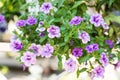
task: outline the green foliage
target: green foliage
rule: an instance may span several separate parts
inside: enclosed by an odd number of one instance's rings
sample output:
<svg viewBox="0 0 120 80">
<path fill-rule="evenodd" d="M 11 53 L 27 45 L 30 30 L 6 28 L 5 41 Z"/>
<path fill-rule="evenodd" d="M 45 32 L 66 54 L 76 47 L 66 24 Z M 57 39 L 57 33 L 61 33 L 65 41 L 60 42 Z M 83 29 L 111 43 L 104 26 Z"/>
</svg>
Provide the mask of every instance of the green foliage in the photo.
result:
<svg viewBox="0 0 120 80">
<path fill-rule="evenodd" d="M 0 7 L 0 13 L 3 13 L 7 19 L 13 18 L 14 14 L 15 15 L 21 16 L 20 15 L 22 11 L 20 9 L 23 5 L 24 3 L 25 5 L 25 0 L 0 0 L 0 1 L 3 5 L 4 6 Z"/>
</svg>

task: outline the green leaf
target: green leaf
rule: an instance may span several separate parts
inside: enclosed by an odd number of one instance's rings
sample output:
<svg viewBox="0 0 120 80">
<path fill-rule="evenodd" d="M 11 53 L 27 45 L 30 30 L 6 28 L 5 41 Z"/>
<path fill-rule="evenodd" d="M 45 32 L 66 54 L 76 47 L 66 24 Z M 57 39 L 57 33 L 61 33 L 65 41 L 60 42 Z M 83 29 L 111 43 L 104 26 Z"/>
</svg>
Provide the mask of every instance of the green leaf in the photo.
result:
<svg viewBox="0 0 120 80">
<path fill-rule="evenodd" d="M 88 60 L 93 56 L 90 54 L 86 55 L 85 55 L 79 58 L 78 60 L 80 64 L 87 61 Z"/>
<path fill-rule="evenodd" d="M 92 61 L 89 61 L 90 67 L 93 69 L 94 68 L 91 62 Z"/>
<path fill-rule="evenodd" d="M 81 70 L 77 70 L 77 79 L 80 75 L 80 73 L 84 72 L 88 69 L 86 68 L 82 68 Z"/>
<path fill-rule="evenodd" d="M 113 28 L 111 27 L 109 30 L 109 36 L 112 37 L 114 32 Z"/>
<path fill-rule="evenodd" d="M 63 4 L 65 0 L 58 0 L 58 8 L 60 8 Z"/>
<path fill-rule="evenodd" d="M 77 70 L 77 78 L 78 78 L 80 74 L 80 70 Z"/>
<path fill-rule="evenodd" d="M 110 21 L 119 23 L 120 25 L 120 16 L 117 16 L 113 14 L 110 14 L 104 18 L 106 23 L 109 24 L 110 24 Z"/>
<path fill-rule="evenodd" d="M 69 46 L 69 45 L 66 45 L 64 48 L 64 54 L 67 50 L 68 52 Z"/>
<path fill-rule="evenodd" d="M 80 70 L 80 74 L 81 73 L 87 70 L 87 68 L 83 68 Z"/>
<path fill-rule="evenodd" d="M 109 1 L 108 3 L 109 9 L 115 0 L 109 0 Z"/>
<path fill-rule="evenodd" d="M 54 45 L 54 40 L 50 39 L 49 38 L 49 43 L 52 45 Z"/>
<path fill-rule="evenodd" d="M 71 9 L 77 8 L 79 6 L 84 3 L 86 2 L 82 0 L 78 1 L 77 0 Z"/>
<path fill-rule="evenodd" d="M 117 54 L 118 57 L 118 60 L 120 60 L 120 52 L 118 52 L 118 56 Z"/>
<path fill-rule="evenodd" d="M 58 61 L 59 59 L 58 65 L 58 67 L 61 71 L 62 69 L 62 65 L 63 67 L 62 63 L 62 59 L 61 55 L 58 55 Z"/>
<path fill-rule="evenodd" d="M 66 35 L 64 39 L 65 42 L 68 42 L 69 38 L 69 35 Z"/>
<path fill-rule="evenodd" d="M 65 43 L 59 43 L 59 45 L 58 43 L 59 47 L 65 46 L 67 44 Z"/>
<path fill-rule="evenodd" d="M 47 39 L 47 36 L 45 36 L 38 41 L 41 43 Z"/>
</svg>

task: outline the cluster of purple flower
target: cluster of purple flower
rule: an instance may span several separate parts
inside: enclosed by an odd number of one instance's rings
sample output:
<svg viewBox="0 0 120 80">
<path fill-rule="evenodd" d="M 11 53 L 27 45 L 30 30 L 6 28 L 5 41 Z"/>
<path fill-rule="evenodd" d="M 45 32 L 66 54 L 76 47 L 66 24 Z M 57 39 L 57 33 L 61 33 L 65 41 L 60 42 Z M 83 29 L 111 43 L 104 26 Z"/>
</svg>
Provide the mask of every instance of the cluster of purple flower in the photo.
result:
<svg viewBox="0 0 120 80">
<path fill-rule="evenodd" d="M 88 53 L 91 53 L 95 51 L 99 50 L 99 45 L 95 43 L 96 44 L 91 44 L 86 46 L 85 51 L 86 49 Z"/>
<path fill-rule="evenodd" d="M 20 20 L 16 22 L 16 26 L 19 27 L 23 27 L 27 25 L 25 24 L 31 25 L 31 26 L 37 23 L 37 19 L 32 16 L 30 16 L 30 18 L 29 16 L 27 20 Z"/>
<path fill-rule="evenodd" d="M 49 44 L 44 45 L 44 46 L 33 44 L 31 44 L 31 45 L 28 50 L 28 51 L 24 53 L 24 54 L 21 58 L 21 63 L 22 61 L 24 65 L 27 66 L 31 66 L 31 65 L 36 63 L 36 56 L 46 57 L 47 58 L 52 56 L 50 55 L 54 52 L 54 48 Z M 31 50 L 32 50 L 32 51 L 31 52 Z"/>
<path fill-rule="evenodd" d="M 52 56 L 52 54 L 54 51 L 54 47 L 50 44 L 48 43 L 44 45 L 43 46 L 39 45 L 32 43 L 27 50 L 23 55 L 21 58 L 21 62 L 23 62 L 24 66 L 31 66 L 31 65 L 36 63 L 36 57 L 39 56 L 48 58 Z M 52 39 L 55 38 L 60 38 L 61 36 L 60 30 L 59 26 L 54 25 L 50 25 L 50 27 L 48 28 L 42 27 L 45 25 L 43 21 L 40 21 L 36 30 L 40 32 L 39 36 L 42 38 L 46 34 L 45 31 L 48 33 L 48 37 Z M 96 15 L 92 15 L 90 19 L 90 23 L 94 25 L 96 27 L 102 26 L 104 29 L 105 30 L 109 29 L 109 27 L 100 14 L 94 14 Z M 17 27 L 25 27 L 27 25 L 31 26 L 35 25 L 38 21 L 35 17 L 31 16 L 29 16 L 28 19 L 24 20 L 20 20 L 16 23 Z M 77 68 L 77 63 L 74 59 L 70 58 L 65 62 L 64 66 L 66 71 L 70 72 L 74 72 Z M 23 43 L 14 36 L 11 40 L 11 47 L 16 51 L 20 51 L 24 47 Z M 94 68 L 92 72 L 92 78 L 97 77 L 104 77 L 104 72 L 105 72 L 103 67 L 99 66 L 98 66 Z M 78 38 L 81 39 L 83 44 L 87 44 L 90 40 L 91 39 L 89 34 L 85 31 L 80 30 L 82 31 L 80 32 L 78 32 Z M 51 9 L 53 8 L 52 4 L 50 2 L 46 2 L 41 5 L 40 10 L 42 12 L 45 14 L 49 14 Z M 70 20 L 69 24 L 72 26 L 76 26 L 80 24 L 84 21 L 84 18 L 82 18 L 79 16 L 75 16 Z M 95 51 L 99 50 L 99 45 L 96 43 L 92 44 L 90 44 L 85 47 L 85 50 L 89 53 L 93 53 Z M 83 55 L 83 50 L 84 49 L 75 47 L 72 51 L 72 55 L 76 57 L 76 58 L 84 56 Z M 105 52 L 102 52 L 100 58 L 99 62 L 105 67 L 109 62 L 109 60 Z M 107 39 L 105 43 L 109 45 L 110 48 L 113 48 L 114 45 L 112 41 Z M 1 23 L 4 19 L 4 17 L 0 15 L 0 21 Z M 71 42 L 71 46 L 73 44 L 72 40 Z"/>
<path fill-rule="evenodd" d="M 109 29 L 109 25 L 108 27 L 107 22 L 106 24 L 101 14 L 95 14 L 91 16 L 90 21 L 91 24 L 94 24 L 95 28 L 96 27 L 102 26 L 104 30 L 105 29 Z"/>
<path fill-rule="evenodd" d="M 86 46 L 85 51 L 86 49 L 88 53 L 91 53 L 95 51 L 99 50 L 99 48 L 98 44 L 94 43 L 96 44 L 91 44 Z M 83 54 L 83 49 L 81 48 L 75 48 L 72 50 L 72 54 L 76 57 L 81 57 Z M 103 58 L 103 57 L 102 56 L 102 58 Z"/>
</svg>

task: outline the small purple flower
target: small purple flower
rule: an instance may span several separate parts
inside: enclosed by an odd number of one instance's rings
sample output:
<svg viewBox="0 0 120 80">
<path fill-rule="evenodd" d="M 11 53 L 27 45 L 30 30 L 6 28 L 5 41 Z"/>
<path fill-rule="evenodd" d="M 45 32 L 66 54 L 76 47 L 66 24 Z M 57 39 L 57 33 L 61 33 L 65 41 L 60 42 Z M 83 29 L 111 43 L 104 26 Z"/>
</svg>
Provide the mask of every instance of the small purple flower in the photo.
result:
<svg viewBox="0 0 120 80">
<path fill-rule="evenodd" d="M 94 50 L 93 49 L 93 45 L 91 44 L 89 46 L 88 44 L 85 48 L 85 51 L 86 49 L 88 53 L 92 53 Z"/>
<path fill-rule="evenodd" d="M 71 27 L 73 25 L 79 25 L 84 19 L 79 16 L 76 16 L 72 18 L 70 22 Z"/>
<path fill-rule="evenodd" d="M 72 50 L 72 54 L 76 57 L 81 57 L 83 54 L 82 50 L 83 52 L 83 49 L 81 48 L 75 48 Z"/>
<path fill-rule="evenodd" d="M 39 23 L 39 26 L 43 26 L 44 24 L 43 20 L 42 22 L 41 20 Z"/>
<path fill-rule="evenodd" d="M 120 61 L 118 61 L 115 65 L 114 63 L 115 70 L 119 68 L 120 66 Z"/>
<path fill-rule="evenodd" d="M 20 51 L 23 47 L 23 43 L 19 40 L 15 40 L 10 43 L 10 47 L 15 51 Z"/>
<path fill-rule="evenodd" d="M 101 55 L 100 62 L 101 62 L 103 66 L 107 66 L 109 62 L 109 60 L 105 52 L 102 52 Z"/>
<path fill-rule="evenodd" d="M 26 20 L 20 20 L 16 22 L 16 26 L 18 27 L 22 27 L 26 26 Z"/>
<path fill-rule="evenodd" d="M 25 52 L 24 54 L 21 58 L 21 62 L 23 62 L 25 66 L 31 66 L 31 65 L 36 63 L 36 55 L 35 57 L 34 53 L 27 51 L 29 52 Z"/>
<path fill-rule="evenodd" d="M 109 45 L 110 48 L 113 48 L 114 46 L 114 42 L 113 44 L 112 40 L 107 40 L 104 42 L 108 45 Z"/>
<path fill-rule="evenodd" d="M 94 77 L 98 77 L 99 79 L 99 77 L 104 78 L 104 74 L 105 72 L 104 68 L 100 67 L 102 66 L 99 66 L 95 67 L 92 73 L 94 74 Z"/>
<path fill-rule="evenodd" d="M 31 45 L 29 48 L 29 50 L 33 50 L 33 52 L 36 56 L 40 56 L 41 54 L 41 46 L 40 45 L 32 44 Z"/>
<path fill-rule="evenodd" d="M 45 33 L 44 32 L 40 32 L 39 36 L 42 37 L 46 36 L 45 35 Z"/>
<path fill-rule="evenodd" d="M 83 33 L 78 32 L 78 38 L 83 40 L 82 41 L 85 45 L 89 40 L 90 42 L 90 37 L 88 33 L 85 31 L 81 32 Z"/>
<path fill-rule="evenodd" d="M 27 23 L 27 24 L 32 26 L 33 25 L 37 23 L 37 19 L 32 16 L 30 16 L 29 18 L 28 16 Z"/>
<path fill-rule="evenodd" d="M 50 2 L 47 2 L 43 3 L 40 9 L 40 10 L 46 14 L 50 13 L 50 11 L 52 8 L 52 4 Z"/>
<path fill-rule="evenodd" d="M 99 45 L 95 43 L 96 44 L 92 44 L 93 46 L 93 50 L 95 51 L 99 50 Z"/>
<path fill-rule="evenodd" d="M 107 29 L 105 30 L 109 29 L 109 25 L 108 27 L 107 23 L 102 23 L 102 25 L 103 29 Z"/>
<path fill-rule="evenodd" d="M 91 24 L 94 24 L 95 27 L 99 27 L 104 21 L 101 14 L 95 14 L 91 16 L 90 21 Z"/>
<path fill-rule="evenodd" d="M 53 52 L 54 52 L 54 48 L 49 44 L 47 44 L 43 46 L 41 56 L 44 57 L 48 58 L 51 57 Z"/>
<path fill-rule="evenodd" d="M 47 32 L 49 32 L 48 37 L 51 38 L 55 38 L 55 37 L 59 38 L 61 36 L 60 32 L 60 28 L 57 26 L 51 25 L 50 28 L 47 29 Z"/>
<path fill-rule="evenodd" d="M 88 53 L 91 53 L 95 51 L 99 50 L 99 48 L 98 44 L 94 43 L 96 44 L 91 44 L 86 46 L 85 51 L 86 49 Z"/>
<path fill-rule="evenodd" d="M 76 70 L 77 64 L 76 66 L 76 61 L 71 58 L 67 60 L 64 65 L 65 66 L 65 70 L 68 72 L 74 72 Z"/>
<path fill-rule="evenodd" d="M 2 15 L 0 15 L 0 23 L 1 23 L 5 21 L 5 17 Z"/>
</svg>

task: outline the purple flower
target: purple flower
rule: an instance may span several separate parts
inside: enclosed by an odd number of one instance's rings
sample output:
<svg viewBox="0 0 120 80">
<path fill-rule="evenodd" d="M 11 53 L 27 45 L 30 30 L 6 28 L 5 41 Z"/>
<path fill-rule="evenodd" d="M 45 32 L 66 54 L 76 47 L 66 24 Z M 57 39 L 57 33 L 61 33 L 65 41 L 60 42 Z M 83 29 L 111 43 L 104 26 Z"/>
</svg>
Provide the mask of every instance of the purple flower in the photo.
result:
<svg viewBox="0 0 120 80">
<path fill-rule="evenodd" d="M 81 57 L 83 55 L 83 51 L 82 53 L 83 49 L 81 48 L 75 48 L 72 50 L 72 54 L 76 57 L 80 57 L 79 56 Z"/>
<path fill-rule="evenodd" d="M 68 72 L 74 72 L 76 70 L 77 64 L 76 66 L 76 61 L 71 58 L 67 60 L 64 65 L 65 66 L 65 70 Z"/>
<path fill-rule="evenodd" d="M 95 43 L 96 44 L 92 44 L 93 46 L 93 50 L 95 51 L 99 50 L 99 45 Z"/>
<path fill-rule="evenodd" d="M 114 65 L 115 69 L 118 69 L 120 66 L 120 61 L 119 61 L 115 64 Z"/>
<path fill-rule="evenodd" d="M 105 52 L 102 52 L 101 55 L 100 62 L 101 62 L 103 66 L 107 66 L 109 62 L 109 60 Z"/>
<path fill-rule="evenodd" d="M 0 23 L 1 23 L 5 21 L 5 17 L 2 15 L 0 15 Z"/>
<path fill-rule="evenodd" d="M 24 54 L 21 58 L 21 62 L 23 62 L 25 66 L 31 66 L 31 65 L 36 63 L 36 55 L 35 57 L 34 53 L 27 51 L 29 52 L 25 52 Z"/>
<path fill-rule="evenodd" d="M 93 49 L 93 45 L 91 44 L 89 46 L 88 44 L 85 48 L 85 51 L 86 49 L 88 53 L 92 53 L 94 50 Z"/>
<path fill-rule="evenodd" d="M 99 66 L 95 67 L 92 73 L 94 76 L 95 77 L 99 77 L 104 78 L 104 72 L 105 72 L 104 68 L 100 67 L 102 66 Z"/>
<path fill-rule="evenodd" d="M 32 26 L 33 25 L 37 23 L 37 19 L 32 16 L 30 16 L 29 18 L 28 16 L 27 23 L 27 24 Z"/>
<path fill-rule="evenodd" d="M 41 55 L 42 57 L 46 57 L 47 58 L 52 56 L 50 55 L 54 52 L 54 48 L 49 44 L 47 44 L 43 46 Z"/>
<path fill-rule="evenodd" d="M 39 23 L 39 26 L 43 26 L 44 24 L 43 20 L 42 22 L 41 20 Z"/>
<path fill-rule="evenodd" d="M 82 41 L 85 45 L 89 40 L 90 42 L 90 37 L 88 33 L 85 31 L 84 30 L 81 34 L 79 31 L 78 36 L 78 38 L 83 40 Z"/>
<path fill-rule="evenodd" d="M 73 25 L 79 25 L 84 19 L 79 16 L 76 16 L 72 18 L 70 22 L 71 27 Z"/>
<path fill-rule="evenodd" d="M 50 13 L 50 11 L 52 8 L 52 4 L 50 2 L 47 2 L 43 3 L 40 9 L 40 10 L 46 14 Z"/>
<path fill-rule="evenodd" d="M 40 32 L 39 36 L 42 37 L 46 36 L 45 35 L 45 33 L 44 32 Z"/>
<path fill-rule="evenodd" d="M 36 56 L 40 56 L 41 54 L 41 46 L 40 45 L 32 44 L 31 45 L 29 48 L 30 51 L 31 49 Z"/>
<path fill-rule="evenodd" d="M 15 51 L 20 51 L 23 47 L 23 43 L 19 40 L 15 40 L 10 43 L 10 47 Z"/>
<path fill-rule="evenodd" d="M 56 26 L 52 25 L 51 24 L 50 28 L 47 29 L 47 32 L 49 32 L 48 37 L 51 38 L 55 38 L 55 37 L 59 38 L 61 36 L 60 32 L 60 28 Z"/>
<path fill-rule="evenodd" d="M 109 30 L 109 25 L 108 27 L 107 23 L 102 23 L 102 27 L 107 30 L 108 28 Z"/>
<path fill-rule="evenodd" d="M 20 20 L 16 22 L 16 26 L 18 27 L 22 27 L 26 26 L 26 20 Z"/>
<path fill-rule="evenodd" d="M 99 50 L 98 44 L 94 43 L 96 44 L 91 44 L 86 46 L 85 51 L 86 49 L 88 53 L 91 53 L 95 51 Z"/>
<path fill-rule="evenodd" d="M 104 21 L 101 15 L 102 14 L 95 14 L 91 16 L 90 21 L 91 24 L 94 24 L 95 27 L 97 27 L 101 25 Z"/>
<path fill-rule="evenodd" d="M 114 46 L 114 42 L 113 44 L 112 40 L 107 40 L 104 42 L 108 45 L 109 45 L 110 48 L 113 48 Z"/>
</svg>

